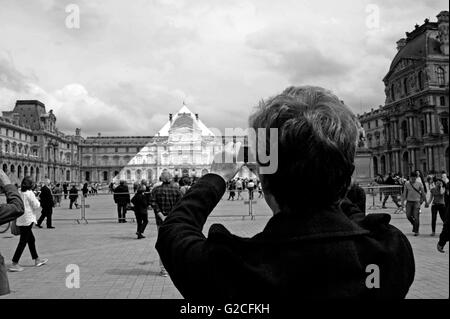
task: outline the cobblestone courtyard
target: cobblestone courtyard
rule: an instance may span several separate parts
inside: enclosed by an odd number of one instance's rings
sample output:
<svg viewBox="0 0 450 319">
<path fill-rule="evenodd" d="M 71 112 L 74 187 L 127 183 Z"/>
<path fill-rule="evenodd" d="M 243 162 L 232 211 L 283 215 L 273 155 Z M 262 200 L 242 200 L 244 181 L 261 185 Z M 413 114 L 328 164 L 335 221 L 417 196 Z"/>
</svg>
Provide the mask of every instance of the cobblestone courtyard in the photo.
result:
<svg viewBox="0 0 450 319">
<path fill-rule="evenodd" d="M 26 269 L 19 273 L 8 273 L 12 294 L 0 298 L 171 298 L 182 298 L 169 277 L 165 278 L 158 276 L 159 268 L 158 257 L 154 248 L 156 237 L 156 227 L 152 214 L 146 233 L 147 239 L 135 240 L 136 223 L 117 224 L 115 208 L 110 195 L 88 197 L 87 202 L 89 206 L 86 211 L 87 224 L 83 222 L 79 224 L 74 220 L 80 216 L 80 210 L 68 210 L 68 200 L 63 200 L 62 207 L 54 209 L 55 229 L 34 229 L 38 251 L 41 257 L 49 258 L 48 264 L 39 268 L 31 267 L 32 261 L 27 248 L 20 262 Z M 416 261 L 416 276 L 407 298 L 449 298 L 449 259 L 447 249 L 445 255 L 436 251 L 437 236 L 431 238 L 431 218 L 430 209 L 424 209 L 421 215 L 421 236 L 412 237 L 410 226 L 403 214 L 394 214 L 394 208 L 384 210 L 377 208 L 368 210 L 368 213 L 389 212 L 392 217 L 392 223 L 407 235 L 413 247 Z M 271 212 L 263 200 L 258 200 L 254 206 L 255 220 L 239 217 L 248 214 L 248 207 L 241 201 L 228 201 L 224 198 L 213 213 L 204 230 L 206 234 L 212 223 L 222 223 L 234 233 L 241 236 L 252 236 L 261 231 L 270 217 Z M 0 251 L 9 264 L 19 239 L 8 233 L 0 234 Z M 66 288 L 67 275 L 66 267 L 72 263 L 80 267 L 80 288 Z M 437 229 L 438 234 L 442 227 L 442 223 L 439 219 Z M 371 206 L 373 200 L 369 198 L 367 207 Z M 130 212 L 127 217 L 134 217 Z"/>
</svg>

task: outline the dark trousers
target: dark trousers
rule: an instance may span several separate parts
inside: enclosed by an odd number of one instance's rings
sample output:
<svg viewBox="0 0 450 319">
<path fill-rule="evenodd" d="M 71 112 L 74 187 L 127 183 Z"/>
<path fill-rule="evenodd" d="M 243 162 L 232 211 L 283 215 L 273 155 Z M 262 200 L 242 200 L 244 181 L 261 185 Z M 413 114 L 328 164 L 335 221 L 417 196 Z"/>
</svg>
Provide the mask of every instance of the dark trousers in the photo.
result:
<svg viewBox="0 0 450 319">
<path fill-rule="evenodd" d="M 442 221 L 445 222 L 445 205 L 443 204 L 433 204 L 431 207 L 432 220 L 431 222 L 432 232 L 435 233 L 436 227 L 437 215 L 439 212 L 439 215 Z"/>
<path fill-rule="evenodd" d="M 37 223 L 37 225 L 39 225 L 40 226 L 44 220 L 45 218 L 46 220 L 47 227 L 52 227 L 52 218 L 53 208 L 51 207 L 44 207 L 46 208 L 42 208 L 41 215 Z"/>
<path fill-rule="evenodd" d="M 446 213 L 445 217 L 444 224 L 442 231 L 440 235 L 439 242 L 439 246 L 444 247 L 445 245 L 449 240 L 449 232 L 448 228 L 449 218 L 449 206 L 446 206 Z"/>
<path fill-rule="evenodd" d="M 20 232 L 20 240 L 17 247 L 14 255 L 12 259 L 13 263 L 18 263 L 26 246 L 28 245 L 32 258 L 37 260 L 38 256 L 35 245 L 35 238 L 32 231 L 33 224 L 32 224 L 28 226 L 19 226 Z"/>
<path fill-rule="evenodd" d="M 143 234 L 148 223 L 148 213 L 139 213 L 135 212 L 136 219 L 137 225 L 137 233 Z"/>
<path fill-rule="evenodd" d="M 420 222 L 420 216 L 419 218 L 420 212 L 419 214 L 420 208 L 420 204 L 419 202 L 407 201 L 406 206 L 406 215 L 408 220 L 409 220 L 413 227 L 413 231 L 414 233 L 418 233 L 419 232 Z"/>
<path fill-rule="evenodd" d="M 118 219 L 119 223 L 121 223 L 125 222 L 126 216 L 126 210 L 127 204 L 125 203 L 118 203 L 117 205 Z"/>
<path fill-rule="evenodd" d="M 73 207 L 74 202 L 75 204 L 75 205 L 77 208 L 78 204 L 76 204 L 77 199 L 75 198 L 76 199 L 71 198 L 70 201 L 70 203 L 69 208 L 72 209 Z"/>
<path fill-rule="evenodd" d="M 391 196 L 392 200 L 396 205 L 398 207 L 400 207 L 400 203 L 399 205 L 398 200 L 397 194 L 392 194 L 386 193 L 382 204 L 383 208 L 385 206 L 387 199 L 388 201 L 389 196 Z"/>
</svg>

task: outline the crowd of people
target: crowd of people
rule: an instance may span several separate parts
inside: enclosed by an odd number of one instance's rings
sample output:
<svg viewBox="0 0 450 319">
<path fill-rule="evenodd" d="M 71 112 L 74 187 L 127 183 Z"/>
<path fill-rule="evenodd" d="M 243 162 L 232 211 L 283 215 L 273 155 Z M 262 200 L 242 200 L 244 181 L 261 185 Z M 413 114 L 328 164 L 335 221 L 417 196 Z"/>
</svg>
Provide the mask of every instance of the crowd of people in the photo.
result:
<svg viewBox="0 0 450 319">
<path fill-rule="evenodd" d="M 436 236 L 436 224 L 438 214 L 444 225 L 447 218 L 449 206 L 449 179 L 445 170 L 438 173 L 433 172 L 425 176 L 420 170 L 416 170 L 406 177 L 399 174 L 394 174 L 390 173 L 386 176 L 378 175 L 375 180 L 375 184 L 381 187 L 379 192 L 382 203 L 382 208 L 386 208 L 386 201 L 391 197 L 399 212 L 405 211 L 407 218 L 413 226 L 414 237 L 419 235 L 421 207 L 428 208 L 431 204 L 431 236 Z M 442 245 L 438 245 L 438 250 L 442 252 Z"/>
<path fill-rule="evenodd" d="M 257 191 L 258 193 L 258 198 L 262 198 L 264 197 L 262 189 L 262 185 L 260 181 L 256 179 L 235 177 L 231 180 L 227 182 L 227 188 L 229 195 L 227 200 L 231 200 L 234 201 L 237 193 L 237 200 L 244 200 L 242 193 L 247 190 L 249 200 L 254 200 L 254 192 Z"/>
</svg>

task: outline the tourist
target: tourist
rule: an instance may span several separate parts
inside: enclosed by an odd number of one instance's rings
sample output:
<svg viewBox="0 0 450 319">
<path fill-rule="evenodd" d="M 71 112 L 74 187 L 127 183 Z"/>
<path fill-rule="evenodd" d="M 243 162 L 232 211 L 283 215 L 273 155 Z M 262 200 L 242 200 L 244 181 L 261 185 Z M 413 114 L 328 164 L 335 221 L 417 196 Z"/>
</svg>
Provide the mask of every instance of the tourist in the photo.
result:
<svg viewBox="0 0 450 319">
<path fill-rule="evenodd" d="M 134 206 L 134 210 L 136 218 L 137 226 L 137 232 L 136 230 L 137 239 L 145 238 L 144 233 L 146 227 L 148 223 L 148 209 L 149 205 L 148 198 L 145 193 L 147 189 L 147 187 L 141 184 L 138 188 L 136 193 L 131 201 Z"/>
<path fill-rule="evenodd" d="M 243 183 L 241 179 L 239 177 L 236 181 L 237 198 L 237 200 L 242 199 L 244 198 L 241 195 L 243 188 Z"/>
<path fill-rule="evenodd" d="M 258 181 L 257 187 L 259 195 L 258 198 L 264 198 L 264 194 L 263 192 L 262 185 L 261 181 Z"/>
<path fill-rule="evenodd" d="M 413 227 L 414 236 L 419 236 L 420 218 L 420 207 L 423 202 L 426 201 L 426 197 L 423 185 L 418 177 L 417 172 L 412 172 L 410 175 L 410 179 L 406 182 L 404 186 L 404 190 L 402 196 L 402 207 L 405 207 L 407 219 L 409 220 Z M 405 200 L 406 202 L 406 208 L 405 205 Z"/>
<path fill-rule="evenodd" d="M 89 190 L 88 183 L 84 183 L 83 187 L 82 188 L 82 194 L 85 199 L 88 196 L 89 192 Z"/>
<path fill-rule="evenodd" d="M 442 180 L 435 177 L 433 182 L 435 186 L 429 191 L 431 192 L 430 199 L 426 203 L 426 207 L 429 207 L 430 203 L 432 203 L 431 210 L 432 218 L 431 225 L 432 231 L 431 236 L 435 236 L 437 216 L 438 212 L 442 221 L 445 222 L 445 208 L 446 210 L 444 198 L 445 194 L 445 188 Z"/>
<path fill-rule="evenodd" d="M 24 214 L 24 204 L 20 195 L 16 187 L 12 183 L 10 179 L 2 169 L 0 169 L 0 193 L 4 193 L 6 197 L 6 203 L 0 204 L 0 225 L 8 223 L 20 217 Z M 7 270 L 4 262 L 4 258 L 0 253 L 0 296 L 5 295 L 10 293 L 9 284 L 7 274 Z"/>
<path fill-rule="evenodd" d="M 155 187 L 152 191 L 152 201 L 151 203 L 155 216 L 158 232 L 162 224 L 175 205 L 180 199 L 182 196 L 180 191 L 177 187 L 172 184 L 172 178 L 169 172 L 162 172 L 160 179 L 162 183 L 160 186 Z M 160 266 L 161 270 L 160 275 L 164 277 L 168 276 L 167 272 L 160 258 Z"/>
<path fill-rule="evenodd" d="M 67 199 L 68 193 L 68 185 L 65 181 L 63 184 L 63 187 L 64 199 Z"/>
<path fill-rule="evenodd" d="M 55 205 L 56 206 L 60 207 L 61 206 L 62 194 L 62 189 L 59 183 L 53 188 L 53 190 Z"/>
<path fill-rule="evenodd" d="M 444 253 L 444 248 L 446 244 L 449 240 L 449 232 L 448 228 L 449 218 L 449 212 L 450 210 L 448 206 L 446 206 L 446 211 L 444 223 L 442 231 L 440 235 L 438 244 L 437 245 L 437 249 L 439 252 Z"/>
<path fill-rule="evenodd" d="M 55 205 L 53 197 L 51 190 L 48 186 L 50 184 L 50 180 L 49 179 L 45 179 L 39 195 L 40 200 L 40 204 L 42 208 L 41 215 L 36 225 L 39 229 L 43 227 L 41 225 L 45 218 L 46 220 L 46 224 L 48 229 L 52 229 L 56 228 L 52 226 L 52 220 L 53 208 Z"/>
<path fill-rule="evenodd" d="M 182 195 L 183 196 L 184 196 L 191 186 L 191 179 L 188 177 L 184 177 L 181 181 L 180 185 L 182 184 L 182 186 L 180 186 L 180 192 Z"/>
<path fill-rule="evenodd" d="M 414 280 L 415 265 L 412 247 L 407 238 L 401 231 L 389 224 L 390 214 L 364 214 L 354 205 L 345 205 L 353 209 L 345 211 L 338 205 L 344 198 L 351 181 L 358 138 L 357 118 L 338 98 L 324 89 L 313 87 L 288 88 L 283 94 L 265 101 L 250 119 L 251 128 L 262 129 L 269 133 L 269 128 L 278 128 L 277 141 L 277 163 L 260 163 L 259 174 L 265 194 L 264 198 L 274 214 L 262 232 L 251 238 L 242 238 L 233 234 L 222 225 L 212 225 L 206 237 L 203 229 L 208 217 L 224 194 L 226 183 L 243 167 L 238 163 L 223 163 L 223 159 L 237 152 L 228 144 L 222 154 L 217 154 L 211 168 L 211 173 L 203 176 L 177 204 L 160 227 L 156 247 L 172 281 L 185 299 L 192 300 L 239 300 L 243 299 L 284 300 L 365 298 L 371 300 L 382 298 L 404 298 Z M 375 265 L 382 277 L 380 285 L 372 289 L 369 268 Z M 268 145 L 271 137 L 268 133 L 263 141 L 256 141 L 255 145 Z M 265 167 L 266 173 L 260 170 Z"/>
<path fill-rule="evenodd" d="M 77 204 L 78 194 L 78 189 L 77 189 L 75 184 L 73 184 L 72 187 L 69 192 L 69 201 L 70 199 L 69 209 L 73 209 L 73 204 L 75 204 L 75 207 L 78 208 L 78 202 Z"/>
<path fill-rule="evenodd" d="M 398 202 L 398 197 L 400 193 L 401 195 L 401 191 L 399 187 L 387 187 L 385 188 L 384 189 L 384 194 L 385 196 L 382 204 L 382 208 L 386 209 L 386 202 L 390 196 L 397 207 L 398 208 L 402 207 L 401 206 Z M 394 179 L 391 172 L 389 172 L 388 176 L 384 182 L 385 185 L 398 185 L 397 181 Z"/>
<path fill-rule="evenodd" d="M 34 184 L 30 176 L 25 176 L 21 184 L 21 195 L 24 205 L 24 214 L 16 220 L 16 225 L 20 230 L 20 239 L 12 259 L 12 263 L 9 268 L 9 271 L 14 272 L 20 272 L 24 270 L 19 264 L 19 261 L 26 246 L 28 245 L 32 259 L 33 259 L 36 267 L 39 267 L 47 263 L 48 259 L 44 258 L 44 259 L 39 258 L 35 244 L 35 238 L 32 231 L 33 224 L 36 224 L 36 217 L 35 213 L 41 206 L 41 205 L 32 190 Z"/>
<path fill-rule="evenodd" d="M 234 200 L 235 194 L 236 184 L 234 180 L 232 180 L 228 183 L 228 187 L 229 195 L 228 200 L 230 200 L 230 198 L 233 202 Z"/>
<path fill-rule="evenodd" d="M 248 191 L 249 196 L 249 200 L 253 200 L 254 194 L 255 185 L 252 179 L 250 179 L 246 186 Z"/>
<path fill-rule="evenodd" d="M 118 219 L 118 223 L 126 223 L 126 216 L 127 206 L 130 202 L 130 196 L 128 186 L 127 186 L 125 181 L 121 180 L 119 184 L 114 190 L 114 201 L 117 205 Z"/>
</svg>

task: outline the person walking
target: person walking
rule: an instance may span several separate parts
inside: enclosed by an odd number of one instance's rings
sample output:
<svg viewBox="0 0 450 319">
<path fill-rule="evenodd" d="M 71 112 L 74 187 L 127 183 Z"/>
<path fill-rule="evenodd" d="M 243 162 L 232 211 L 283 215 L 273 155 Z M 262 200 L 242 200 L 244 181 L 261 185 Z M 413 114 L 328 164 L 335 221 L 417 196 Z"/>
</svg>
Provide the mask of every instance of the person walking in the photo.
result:
<svg viewBox="0 0 450 319">
<path fill-rule="evenodd" d="M 402 192 L 401 191 L 399 192 L 400 187 L 386 187 L 384 191 L 384 199 L 382 203 L 382 208 L 386 210 L 386 203 L 389 197 L 390 196 L 397 207 L 398 208 L 402 207 L 401 206 L 398 202 L 398 194 Z M 396 181 L 393 177 L 391 172 L 389 172 L 388 176 L 384 182 L 385 185 L 397 185 Z"/>
<path fill-rule="evenodd" d="M 402 198 L 402 207 L 405 207 L 404 203 L 406 202 L 406 214 L 407 218 L 413 226 L 413 230 L 414 236 L 419 236 L 420 218 L 420 207 L 423 202 L 426 201 L 426 197 L 422 182 L 418 181 L 418 176 L 416 172 L 412 172 L 410 175 L 410 179 L 405 183 Z"/>
<path fill-rule="evenodd" d="M 234 180 L 231 180 L 229 183 L 228 187 L 229 193 L 228 201 L 229 200 L 231 199 L 233 201 L 234 201 L 236 185 Z"/>
<path fill-rule="evenodd" d="M 65 199 L 67 199 L 68 193 L 68 184 L 65 182 L 64 182 L 62 187 L 63 187 L 64 200 Z"/>
<path fill-rule="evenodd" d="M 160 227 L 177 202 L 181 199 L 182 195 L 178 187 L 172 184 L 172 178 L 169 172 L 163 172 L 160 177 L 161 185 L 156 187 L 152 190 L 152 200 L 151 205 L 154 211 L 158 232 L 159 232 Z M 167 272 L 160 258 L 160 264 L 161 270 L 160 275 L 164 277 L 168 276 Z"/>
<path fill-rule="evenodd" d="M 36 218 L 35 211 L 42 207 L 32 190 L 34 185 L 31 176 L 25 176 L 21 184 L 21 195 L 24 206 L 24 214 L 15 221 L 20 230 L 20 239 L 12 259 L 12 263 L 8 269 L 10 272 L 20 272 L 24 270 L 19 264 L 20 259 L 26 246 L 28 245 L 31 255 L 36 267 L 40 267 L 48 262 L 48 259 L 44 258 L 44 259 L 39 258 L 36 248 L 35 242 L 35 238 L 32 231 L 33 224 L 36 224 Z"/>
<path fill-rule="evenodd" d="M 78 208 L 78 202 L 77 204 L 78 194 L 78 188 L 77 190 L 75 183 L 71 188 L 69 192 L 69 201 L 70 199 L 69 209 L 73 209 L 73 204 L 75 204 L 75 207 Z"/>
<path fill-rule="evenodd" d="M 130 202 L 130 196 L 128 186 L 127 186 L 125 181 L 121 180 L 119 184 L 114 190 L 114 196 L 113 194 L 114 201 L 117 205 L 118 221 L 120 223 L 126 223 L 126 216 L 127 206 Z"/>
<path fill-rule="evenodd" d="M 145 193 L 148 188 L 144 185 L 140 185 L 138 188 L 136 193 L 131 200 L 134 206 L 134 210 L 136 218 L 137 226 L 137 232 L 136 230 L 137 239 L 146 238 L 143 234 L 148 223 L 148 208 L 149 206 L 148 197 Z"/>
<path fill-rule="evenodd" d="M 254 193 L 255 185 L 252 179 L 251 178 L 247 184 L 247 188 L 249 196 L 249 200 L 253 200 L 254 196 Z"/>
<path fill-rule="evenodd" d="M 82 194 L 84 198 L 85 196 L 85 199 L 88 195 L 89 191 L 88 183 L 85 183 L 82 188 Z"/>
<path fill-rule="evenodd" d="M 239 177 L 236 182 L 237 198 L 237 200 L 242 199 L 244 198 L 241 195 L 243 187 L 243 184 L 241 179 Z"/>
<path fill-rule="evenodd" d="M 58 183 L 53 190 L 55 205 L 56 206 L 60 207 L 61 205 L 62 193 L 62 189 L 59 183 Z"/>
<path fill-rule="evenodd" d="M 21 197 L 19 193 L 17 188 L 13 185 L 10 179 L 3 170 L 0 169 L 0 193 L 4 193 L 6 197 L 6 203 L 0 204 L 0 225 L 8 223 L 20 217 L 24 214 L 24 205 Z M 6 266 L 5 265 L 4 258 L 0 253 L 0 296 L 5 295 L 10 293 L 9 283 L 8 279 Z"/>
<path fill-rule="evenodd" d="M 43 227 L 41 225 L 45 218 L 46 220 L 47 227 L 48 229 L 52 229 L 56 228 L 52 226 L 52 216 L 54 204 L 53 194 L 48 186 L 51 182 L 47 179 L 46 179 L 42 188 L 39 196 L 40 198 L 40 204 L 42 208 L 41 216 L 40 217 L 36 225 L 39 229 Z"/>
<path fill-rule="evenodd" d="M 430 199 L 426 203 L 425 207 L 429 207 L 432 202 L 431 210 L 432 218 L 431 225 L 432 231 L 431 236 L 435 236 L 437 216 L 438 212 L 442 221 L 445 222 L 445 200 L 444 202 L 445 189 L 443 185 L 443 181 L 434 177 L 433 181 L 435 186 L 430 190 Z"/>
</svg>

